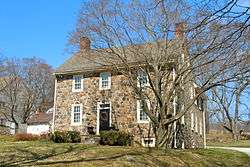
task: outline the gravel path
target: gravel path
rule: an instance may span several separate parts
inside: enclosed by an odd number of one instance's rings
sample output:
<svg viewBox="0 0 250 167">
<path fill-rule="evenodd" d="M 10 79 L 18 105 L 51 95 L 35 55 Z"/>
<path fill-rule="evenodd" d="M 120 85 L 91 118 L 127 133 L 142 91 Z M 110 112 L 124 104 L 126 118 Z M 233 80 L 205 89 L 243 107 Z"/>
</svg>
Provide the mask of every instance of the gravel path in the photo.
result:
<svg viewBox="0 0 250 167">
<path fill-rule="evenodd" d="M 206 147 L 209 148 L 216 148 L 227 149 L 239 151 L 245 153 L 249 156 L 250 156 L 250 148 L 236 147 Z"/>
</svg>

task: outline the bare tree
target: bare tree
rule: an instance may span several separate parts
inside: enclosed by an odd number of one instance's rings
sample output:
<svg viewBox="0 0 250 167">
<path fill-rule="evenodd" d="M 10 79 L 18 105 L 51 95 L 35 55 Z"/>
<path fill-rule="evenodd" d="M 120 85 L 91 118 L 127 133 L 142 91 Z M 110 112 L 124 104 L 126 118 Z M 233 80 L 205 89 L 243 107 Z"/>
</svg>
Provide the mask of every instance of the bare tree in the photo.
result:
<svg viewBox="0 0 250 167">
<path fill-rule="evenodd" d="M 247 58 L 244 54 L 238 55 L 239 48 L 243 49 L 246 45 L 246 41 L 240 37 L 247 35 L 249 23 L 248 7 L 241 7 L 240 12 L 234 8 L 239 8 L 236 1 L 191 1 L 156 0 L 154 1 L 148 0 L 141 2 L 136 0 L 132 0 L 128 2 L 123 2 L 115 0 L 105 0 L 103 1 L 91 1 L 84 3 L 79 15 L 76 31 L 72 33 L 69 42 L 74 46 L 79 47 L 80 39 L 85 36 L 89 37 L 93 41 L 92 46 L 99 55 L 98 57 L 88 55 L 88 51 L 82 54 L 87 56 L 91 60 L 109 67 L 127 77 L 127 83 L 132 89 L 136 97 L 142 101 L 143 107 L 150 119 L 156 139 L 156 147 L 172 147 L 173 143 L 173 137 L 176 132 L 176 122 L 187 112 L 191 110 L 193 103 L 205 92 L 210 90 L 214 87 L 223 85 L 228 82 L 238 80 L 238 76 L 249 70 L 247 65 L 235 67 Z M 194 83 L 202 90 L 197 94 L 189 93 L 193 91 Z M 149 85 L 143 85 L 144 80 L 148 80 Z M 182 107 L 176 107 L 178 103 L 186 105 Z M 142 72 L 147 77 L 139 77 Z M 148 99 L 151 105 L 150 109 L 147 104 Z M 235 60 L 236 55 L 239 57 Z"/>
<path fill-rule="evenodd" d="M 20 124 L 25 124 L 30 116 L 37 111 L 45 111 L 50 108 L 53 104 L 53 83 L 52 68 L 41 60 L 36 58 L 31 58 L 29 59 L 21 59 L 23 60 L 15 59 L 6 59 L 4 62 L 4 66 L 5 70 L 2 78 L 1 79 L 3 88 L 1 92 L 2 99 L 4 99 L 5 105 L 1 109 L 1 114 L 5 116 L 8 121 L 15 123 L 16 131 L 18 131 Z"/>
<path fill-rule="evenodd" d="M 250 111 L 249 108 L 248 104 L 242 102 L 241 98 L 245 98 L 243 93 L 248 89 L 249 85 L 249 80 L 245 81 L 243 79 L 243 81 L 235 83 L 234 85 L 232 84 L 227 84 L 227 86 L 221 87 L 217 87 L 212 89 L 212 95 L 210 96 L 211 106 L 210 110 L 213 117 L 216 117 L 217 120 L 226 131 L 232 134 L 232 138 L 235 140 L 239 140 L 242 130 L 240 127 L 244 121 L 244 119 L 241 119 L 244 113 L 246 114 L 246 113 Z"/>
</svg>

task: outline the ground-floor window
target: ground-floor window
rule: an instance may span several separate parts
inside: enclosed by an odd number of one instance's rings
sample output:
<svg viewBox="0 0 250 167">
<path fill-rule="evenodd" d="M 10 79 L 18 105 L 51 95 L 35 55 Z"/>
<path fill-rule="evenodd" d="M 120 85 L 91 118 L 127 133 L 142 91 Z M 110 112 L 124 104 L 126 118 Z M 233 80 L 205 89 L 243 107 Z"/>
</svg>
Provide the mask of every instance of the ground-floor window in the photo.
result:
<svg viewBox="0 0 250 167">
<path fill-rule="evenodd" d="M 82 108 L 82 104 L 74 104 L 72 105 L 71 118 L 71 124 L 74 125 L 81 125 L 82 123 L 82 111 L 83 113 Z"/>
</svg>

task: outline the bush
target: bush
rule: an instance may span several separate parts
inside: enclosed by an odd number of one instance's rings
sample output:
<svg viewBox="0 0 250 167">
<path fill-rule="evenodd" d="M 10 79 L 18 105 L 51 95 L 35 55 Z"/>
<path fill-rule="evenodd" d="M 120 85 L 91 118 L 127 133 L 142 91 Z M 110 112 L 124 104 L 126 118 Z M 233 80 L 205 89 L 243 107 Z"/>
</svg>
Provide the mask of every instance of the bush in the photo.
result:
<svg viewBox="0 0 250 167">
<path fill-rule="evenodd" d="M 26 133 L 19 133 L 15 135 L 15 140 L 18 141 L 32 141 L 39 140 L 39 136 L 37 135 L 30 134 Z"/>
<path fill-rule="evenodd" d="M 100 139 L 100 144 L 104 145 L 117 146 L 124 146 L 131 145 L 132 140 L 132 136 L 124 132 L 118 131 L 101 131 L 100 133 L 101 141 Z"/>
<path fill-rule="evenodd" d="M 74 131 L 55 131 L 51 136 L 51 140 L 55 142 L 56 143 L 77 143 L 81 142 L 81 139 L 80 132 Z"/>
<path fill-rule="evenodd" d="M 81 139 L 80 132 L 74 131 L 67 131 L 66 134 L 66 141 L 69 143 L 77 143 L 81 142 Z"/>
</svg>

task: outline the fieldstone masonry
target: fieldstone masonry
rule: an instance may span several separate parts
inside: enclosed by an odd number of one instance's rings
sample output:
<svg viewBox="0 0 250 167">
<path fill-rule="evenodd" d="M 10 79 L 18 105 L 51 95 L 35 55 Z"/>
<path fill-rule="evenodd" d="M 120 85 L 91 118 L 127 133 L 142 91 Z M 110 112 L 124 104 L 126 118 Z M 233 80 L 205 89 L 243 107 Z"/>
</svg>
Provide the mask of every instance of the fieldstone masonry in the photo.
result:
<svg viewBox="0 0 250 167">
<path fill-rule="evenodd" d="M 137 123 L 137 101 L 133 92 L 131 88 L 126 85 L 126 78 L 121 75 L 112 74 L 111 85 L 111 89 L 107 90 L 99 90 L 99 73 L 88 74 L 80 73 L 84 76 L 83 91 L 79 92 L 72 92 L 72 83 L 73 75 L 61 75 L 57 76 L 56 92 L 55 107 L 55 115 L 54 130 L 73 130 L 80 131 L 83 136 L 88 135 L 87 127 L 93 127 L 95 133 L 97 129 L 97 102 L 111 102 L 111 117 L 112 125 L 116 128 L 120 130 L 128 132 L 134 136 L 134 140 L 140 143 L 142 138 L 147 136 L 153 137 L 152 131 L 149 134 L 149 123 Z M 198 127 L 198 131 L 190 127 L 191 123 L 191 115 L 189 112 L 184 115 L 185 121 L 182 129 L 180 133 L 182 134 L 179 141 L 185 140 L 185 148 L 190 148 L 203 147 L 203 126 L 202 124 L 202 128 Z M 71 126 L 71 111 L 72 105 L 77 103 L 82 104 L 83 106 L 83 116 L 82 125 L 78 126 Z M 198 125 L 199 127 L 199 122 L 203 123 L 202 118 L 202 111 L 199 110 L 197 106 L 193 106 L 190 112 L 194 112 L 197 117 Z"/>
</svg>

